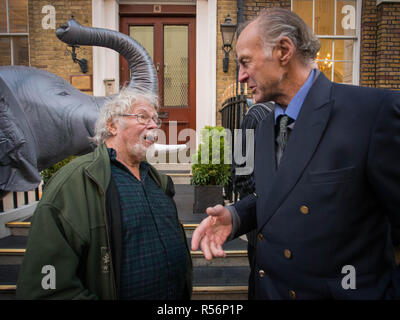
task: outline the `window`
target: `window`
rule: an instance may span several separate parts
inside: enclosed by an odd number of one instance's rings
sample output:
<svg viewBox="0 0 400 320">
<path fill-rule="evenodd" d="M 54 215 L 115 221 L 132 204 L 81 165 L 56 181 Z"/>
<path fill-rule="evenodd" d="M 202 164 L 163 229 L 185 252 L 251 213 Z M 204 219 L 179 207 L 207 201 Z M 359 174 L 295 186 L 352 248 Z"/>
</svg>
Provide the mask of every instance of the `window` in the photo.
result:
<svg viewBox="0 0 400 320">
<path fill-rule="evenodd" d="M 359 46 L 359 26 L 358 15 L 359 4 L 357 0 L 292 0 L 292 10 L 297 14 L 310 26 L 321 42 L 321 48 L 316 59 L 319 68 L 330 80 L 341 83 L 358 84 Z"/>
<path fill-rule="evenodd" d="M 22 65 L 29 66 L 28 21 L 28 0 L 0 0 L 0 65 Z"/>
</svg>

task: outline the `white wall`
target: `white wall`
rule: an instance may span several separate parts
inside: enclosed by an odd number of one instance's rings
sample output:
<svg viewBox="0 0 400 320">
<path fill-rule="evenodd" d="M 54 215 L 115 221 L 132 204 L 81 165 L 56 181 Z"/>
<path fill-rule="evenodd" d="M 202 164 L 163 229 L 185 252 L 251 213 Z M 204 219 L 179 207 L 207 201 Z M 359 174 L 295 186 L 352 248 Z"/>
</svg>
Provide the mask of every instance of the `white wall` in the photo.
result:
<svg viewBox="0 0 400 320">
<path fill-rule="evenodd" d="M 115 88 L 119 89 L 119 62 L 118 53 L 111 49 L 98 47 L 93 47 L 93 94 L 96 96 L 105 96 L 105 87 L 104 80 L 115 79 Z M 118 31 L 119 29 L 119 6 L 117 0 L 92 0 L 92 26 L 94 27 L 110 29 Z"/>
<path fill-rule="evenodd" d="M 205 125 L 216 125 L 216 40 L 217 28 L 216 24 L 217 20 L 217 0 L 197 0 L 196 17 L 196 98 L 196 131 L 199 132 Z"/>
</svg>

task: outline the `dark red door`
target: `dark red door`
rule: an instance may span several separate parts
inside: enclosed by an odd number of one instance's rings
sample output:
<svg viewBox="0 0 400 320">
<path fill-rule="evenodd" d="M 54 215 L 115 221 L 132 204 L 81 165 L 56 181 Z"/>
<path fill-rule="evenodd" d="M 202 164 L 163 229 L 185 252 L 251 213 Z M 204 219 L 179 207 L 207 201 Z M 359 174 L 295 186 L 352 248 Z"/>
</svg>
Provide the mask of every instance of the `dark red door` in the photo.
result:
<svg viewBox="0 0 400 320">
<path fill-rule="evenodd" d="M 186 141 L 175 141 L 181 130 L 190 128 L 196 130 L 196 115 L 195 53 L 195 17 L 170 17 L 144 16 L 130 17 L 121 17 L 120 26 L 122 32 L 129 35 L 142 44 L 152 58 L 158 74 L 160 107 L 159 116 L 163 121 L 162 128 L 166 136 L 166 143 L 173 144 L 180 144 Z M 125 59 L 120 58 L 120 83 L 123 85 L 128 83 L 130 78 L 129 69 Z"/>
</svg>

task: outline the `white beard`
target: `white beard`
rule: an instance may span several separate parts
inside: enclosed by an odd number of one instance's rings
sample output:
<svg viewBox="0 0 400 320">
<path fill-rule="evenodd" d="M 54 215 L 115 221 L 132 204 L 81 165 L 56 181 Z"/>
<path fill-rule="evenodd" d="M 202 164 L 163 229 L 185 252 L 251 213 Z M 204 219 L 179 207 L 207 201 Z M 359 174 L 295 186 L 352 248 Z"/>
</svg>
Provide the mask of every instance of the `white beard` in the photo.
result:
<svg viewBox="0 0 400 320">
<path fill-rule="evenodd" d="M 130 148 L 130 150 L 131 156 L 140 161 L 142 161 L 146 159 L 147 147 L 146 147 L 142 144 L 139 142 L 135 144 Z"/>
</svg>

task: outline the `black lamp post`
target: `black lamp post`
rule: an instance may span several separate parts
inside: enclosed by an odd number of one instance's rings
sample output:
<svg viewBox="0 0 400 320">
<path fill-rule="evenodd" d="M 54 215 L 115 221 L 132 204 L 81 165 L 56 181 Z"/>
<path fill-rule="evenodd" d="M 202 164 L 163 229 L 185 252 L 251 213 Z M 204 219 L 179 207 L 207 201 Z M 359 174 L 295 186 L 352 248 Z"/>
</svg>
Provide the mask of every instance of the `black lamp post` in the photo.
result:
<svg viewBox="0 0 400 320">
<path fill-rule="evenodd" d="M 223 41 L 223 49 L 225 52 L 225 56 L 223 60 L 223 72 L 228 72 L 229 64 L 229 52 L 231 52 L 233 39 L 236 31 L 236 25 L 232 24 L 232 20 L 229 14 L 228 15 L 225 19 L 224 23 L 220 24 L 220 28 Z"/>
</svg>

